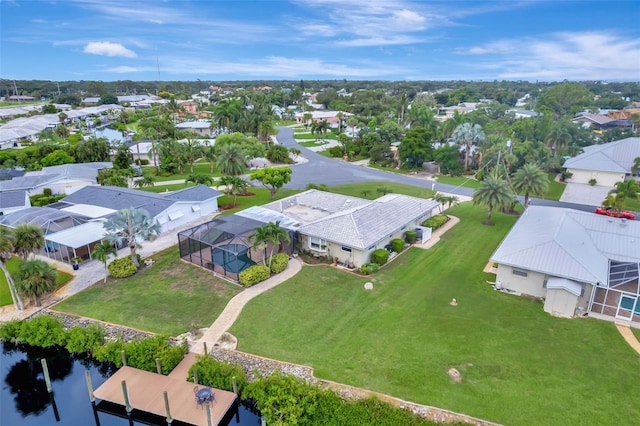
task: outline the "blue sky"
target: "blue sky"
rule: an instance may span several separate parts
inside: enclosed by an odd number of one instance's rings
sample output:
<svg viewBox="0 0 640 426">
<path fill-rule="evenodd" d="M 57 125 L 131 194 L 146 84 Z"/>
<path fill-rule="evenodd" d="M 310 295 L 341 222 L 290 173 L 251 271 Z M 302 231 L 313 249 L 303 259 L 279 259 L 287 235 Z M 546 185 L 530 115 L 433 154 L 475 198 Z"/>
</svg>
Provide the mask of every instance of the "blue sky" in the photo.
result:
<svg viewBox="0 0 640 426">
<path fill-rule="evenodd" d="M 547 81 L 580 80 L 640 81 L 640 1 L 540 0 L 474 1 L 295 0 L 289 1 L 211 1 L 29 0 L 0 0 L 0 78 L 12 79 L 81 80 L 199 80 L 208 81 L 277 79 L 418 80 L 512 80 Z"/>
</svg>

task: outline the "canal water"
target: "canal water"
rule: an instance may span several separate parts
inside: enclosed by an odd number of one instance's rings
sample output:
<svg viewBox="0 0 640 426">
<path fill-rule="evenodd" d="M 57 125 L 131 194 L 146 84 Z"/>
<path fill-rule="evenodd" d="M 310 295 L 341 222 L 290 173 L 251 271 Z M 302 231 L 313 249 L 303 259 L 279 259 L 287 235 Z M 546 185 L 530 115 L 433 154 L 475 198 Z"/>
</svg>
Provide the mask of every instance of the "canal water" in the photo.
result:
<svg viewBox="0 0 640 426">
<path fill-rule="evenodd" d="M 119 143 L 125 140 L 123 136 L 122 132 L 106 127 L 105 128 L 97 129 L 95 131 L 95 137 L 97 138 L 106 137 L 110 142 L 114 141 Z"/>
<path fill-rule="evenodd" d="M 98 410 L 94 410 L 90 402 L 84 371 L 89 370 L 94 390 L 95 390 L 117 370 L 110 364 L 96 362 L 88 358 L 72 356 L 62 349 L 46 349 L 3 343 L 0 359 L 0 374 L 2 378 L 0 393 L 0 426 L 47 426 L 51 425 L 78 426 L 94 426 L 167 425 L 163 418 L 147 418 L 131 422 L 127 419 Z M 239 404 L 238 412 L 229 419 L 228 425 L 260 425 L 260 417 Z M 41 358 L 46 358 L 53 389 L 51 396 L 47 391 L 41 362 Z M 179 426 L 174 420 L 173 426 Z"/>
</svg>

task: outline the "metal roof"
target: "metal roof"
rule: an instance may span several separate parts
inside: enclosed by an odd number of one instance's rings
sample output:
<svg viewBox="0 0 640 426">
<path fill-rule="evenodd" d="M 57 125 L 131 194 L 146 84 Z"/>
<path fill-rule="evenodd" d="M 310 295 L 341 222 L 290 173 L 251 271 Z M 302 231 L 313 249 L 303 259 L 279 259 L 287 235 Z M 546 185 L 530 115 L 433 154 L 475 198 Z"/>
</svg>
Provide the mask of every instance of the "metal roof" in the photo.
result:
<svg viewBox="0 0 640 426">
<path fill-rule="evenodd" d="M 586 147 L 583 153 L 575 157 L 568 159 L 563 165 L 564 168 L 586 170 L 609 171 L 619 173 L 630 173 L 635 158 L 640 157 L 640 137 L 632 137 L 604 144 Z"/>
<path fill-rule="evenodd" d="M 253 206 L 235 213 L 235 215 L 256 220 L 263 223 L 278 222 L 281 227 L 290 230 L 297 230 L 300 225 L 300 222 L 284 214 L 258 206 Z"/>
<path fill-rule="evenodd" d="M 62 202 L 69 204 L 88 204 L 115 210 L 119 210 L 129 208 L 141 208 L 147 211 L 153 218 L 170 207 L 175 201 L 158 194 L 137 190 L 125 188 L 109 186 L 85 186 L 64 198 Z"/>
<path fill-rule="evenodd" d="M 192 187 L 190 187 L 166 194 L 164 197 L 168 199 L 179 201 L 204 201 L 208 200 L 212 198 L 217 198 L 223 195 L 223 194 L 205 185 L 200 184 Z"/>
<path fill-rule="evenodd" d="M 9 208 L 22 206 L 26 205 L 26 190 L 17 190 L 15 191 L 10 191 L 0 192 L 0 208 Z"/>
<path fill-rule="evenodd" d="M 95 242 L 103 239 L 105 232 L 102 221 L 92 221 L 44 236 L 46 240 L 76 249 L 85 246 L 87 246 Z"/>
<path fill-rule="evenodd" d="M 609 261 L 626 262 L 640 262 L 640 222 L 612 218 L 592 213 L 557 207 L 529 206 L 504 239 L 491 258 L 492 262 L 516 267 L 582 282 L 607 284 L 609 280 Z"/>
<path fill-rule="evenodd" d="M 414 197 L 398 194 L 388 194 L 373 201 L 369 201 L 366 205 L 339 212 L 311 223 L 299 227 L 299 232 L 303 234 L 342 244 L 346 246 L 363 249 L 375 244 L 418 218 L 425 216 L 440 204 L 433 200 Z"/>
</svg>

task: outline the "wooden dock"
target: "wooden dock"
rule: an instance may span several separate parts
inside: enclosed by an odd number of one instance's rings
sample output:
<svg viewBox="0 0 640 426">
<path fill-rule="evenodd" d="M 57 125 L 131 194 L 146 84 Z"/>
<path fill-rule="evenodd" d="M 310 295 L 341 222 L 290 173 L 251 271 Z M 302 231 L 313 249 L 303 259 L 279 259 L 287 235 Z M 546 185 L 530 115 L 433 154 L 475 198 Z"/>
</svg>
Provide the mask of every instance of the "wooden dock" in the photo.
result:
<svg viewBox="0 0 640 426">
<path fill-rule="evenodd" d="M 205 405 L 198 405 L 194 392 L 195 384 L 185 380 L 186 374 L 179 374 L 166 376 L 137 369 L 127 366 L 123 366 L 94 392 L 95 397 L 122 406 L 126 405 L 121 382 L 126 381 L 130 403 L 133 409 L 166 418 L 166 412 L 163 391 L 167 391 L 170 407 L 171 415 L 174 420 L 198 426 L 207 426 L 207 411 Z M 210 403 L 212 424 L 217 426 L 233 406 L 236 400 L 236 395 L 232 392 L 214 389 L 214 401 Z"/>
</svg>

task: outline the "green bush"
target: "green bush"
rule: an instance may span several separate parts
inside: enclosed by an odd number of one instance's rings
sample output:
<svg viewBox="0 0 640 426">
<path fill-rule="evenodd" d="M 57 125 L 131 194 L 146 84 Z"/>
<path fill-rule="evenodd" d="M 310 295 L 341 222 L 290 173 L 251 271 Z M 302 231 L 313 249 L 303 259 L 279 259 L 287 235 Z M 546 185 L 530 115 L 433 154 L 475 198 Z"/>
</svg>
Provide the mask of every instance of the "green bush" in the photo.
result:
<svg viewBox="0 0 640 426">
<path fill-rule="evenodd" d="M 67 333 L 67 339 L 66 348 L 69 352 L 81 354 L 82 353 L 92 353 L 95 348 L 104 344 L 106 332 L 105 328 L 99 325 L 94 324 L 84 327 L 72 327 Z"/>
<path fill-rule="evenodd" d="M 150 161 L 147 159 L 136 159 L 135 162 L 136 165 L 145 166 L 150 164 Z"/>
<path fill-rule="evenodd" d="M 52 195 L 52 189 L 50 188 L 44 188 L 43 191 L 43 195 L 47 197 L 51 197 Z"/>
<path fill-rule="evenodd" d="M 10 342 L 14 343 L 18 342 L 23 321 L 19 320 L 11 320 L 0 324 L 0 340 L 6 342 Z"/>
<path fill-rule="evenodd" d="M 22 323 L 19 335 L 17 339 L 20 343 L 24 343 L 29 345 L 42 347 L 65 346 L 66 340 L 66 333 L 62 321 L 50 315 L 40 315 Z"/>
<path fill-rule="evenodd" d="M 93 355 L 95 359 L 101 362 L 111 362 L 115 364 L 118 369 L 124 364 L 122 362 L 121 351 L 125 349 L 125 342 L 120 338 L 115 339 L 107 341 L 105 345 L 97 347 L 94 350 Z"/>
<path fill-rule="evenodd" d="M 160 336 L 152 336 L 152 337 L 136 339 L 125 344 L 124 349 L 128 365 L 132 367 L 148 371 L 156 371 L 156 365 L 155 358 L 159 359 L 163 374 L 169 374 L 181 360 L 188 351 L 185 345 L 171 345 L 168 337 Z"/>
<path fill-rule="evenodd" d="M 341 146 L 335 146 L 328 149 L 328 152 L 331 157 L 337 158 L 341 158 L 344 156 L 344 152 Z"/>
<path fill-rule="evenodd" d="M 270 276 L 270 270 L 267 266 L 261 265 L 253 265 L 239 273 L 239 280 L 241 284 L 245 287 L 250 287 L 256 284 L 269 278 Z"/>
<path fill-rule="evenodd" d="M 232 364 L 228 362 L 221 362 L 210 356 L 197 356 L 197 361 L 190 367 L 188 376 L 185 380 L 190 381 L 194 381 L 194 369 L 197 369 L 198 383 L 215 388 L 231 391 L 233 390 L 233 382 L 232 378 L 236 376 L 236 381 L 239 393 L 242 393 L 247 383 L 246 375 L 240 364 Z"/>
<path fill-rule="evenodd" d="M 398 238 L 391 240 L 391 242 L 390 242 L 394 252 L 399 253 L 404 249 L 405 240 L 404 242 L 404 240 L 400 238 Z"/>
<path fill-rule="evenodd" d="M 360 272 L 365 275 L 369 275 L 379 270 L 379 265 L 375 263 L 369 263 L 362 265 L 360 268 Z"/>
<path fill-rule="evenodd" d="M 435 230 L 439 228 L 447 222 L 448 222 L 449 219 L 446 215 L 440 214 L 439 215 L 433 216 L 429 218 L 422 223 L 422 226 L 428 227 L 432 229 L 433 230 Z"/>
<path fill-rule="evenodd" d="M 374 263 L 378 265 L 384 265 L 388 260 L 390 253 L 385 249 L 376 249 L 378 250 L 374 250 L 371 254 L 371 263 Z"/>
<path fill-rule="evenodd" d="M 416 243 L 417 235 L 416 231 L 412 230 L 410 231 L 406 231 L 405 234 L 406 241 L 410 244 Z"/>
<path fill-rule="evenodd" d="M 118 278 L 125 278 L 133 275 L 138 271 L 130 256 L 126 256 L 113 260 L 108 266 L 108 270 L 111 277 Z"/>
<path fill-rule="evenodd" d="M 271 271 L 273 274 L 277 274 L 285 270 L 288 264 L 289 260 L 289 256 L 285 253 L 278 253 L 272 256 L 271 265 Z"/>
</svg>

